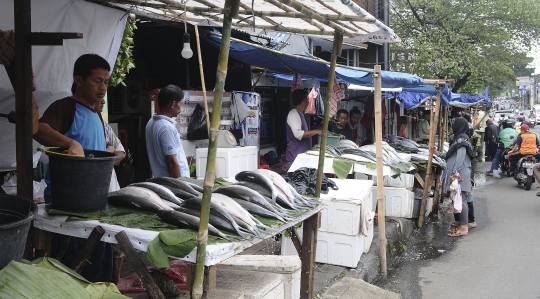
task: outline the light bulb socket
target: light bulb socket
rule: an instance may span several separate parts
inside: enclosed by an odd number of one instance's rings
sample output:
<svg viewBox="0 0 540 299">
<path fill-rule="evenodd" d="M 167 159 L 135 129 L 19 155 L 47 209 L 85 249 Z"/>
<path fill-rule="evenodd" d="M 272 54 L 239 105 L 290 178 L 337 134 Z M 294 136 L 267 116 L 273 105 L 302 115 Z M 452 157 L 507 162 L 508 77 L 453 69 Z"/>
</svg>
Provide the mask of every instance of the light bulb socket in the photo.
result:
<svg viewBox="0 0 540 299">
<path fill-rule="evenodd" d="M 189 33 L 185 32 L 187 33 L 184 33 L 183 38 L 183 42 L 186 43 L 190 43 L 190 37 Z"/>
</svg>

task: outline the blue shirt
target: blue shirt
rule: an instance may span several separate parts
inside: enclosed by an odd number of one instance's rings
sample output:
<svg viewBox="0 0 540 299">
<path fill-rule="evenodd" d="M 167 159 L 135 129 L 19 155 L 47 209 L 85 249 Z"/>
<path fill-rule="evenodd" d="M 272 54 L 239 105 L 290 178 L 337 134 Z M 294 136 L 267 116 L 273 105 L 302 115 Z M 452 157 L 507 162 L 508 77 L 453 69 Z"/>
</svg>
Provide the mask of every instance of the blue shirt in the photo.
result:
<svg viewBox="0 0 540 299">
<path fill-rule="evenodd" d="M 190 174 L 185 153 L 182 146 L 178 131 L 175 126 L 175 122 L 172 118 L 162 115 L 154 115 L 148 123 L 146 127 L 146 145 L 150 164 L 154 177 L 170 177 L 166 161 L 165 156 L 176 154 L 176 158 L 180 167 L 181 176 L 185 177 L 189 177 Z"/>
<path fill-rule="evenodd" d="M 67 98 L 54 103 L 45 111 L 44 116 L 40 121 L 49 123 L 49 116 L 54 115 L 58 122 L 50 121 L 56 127 L 69 127 L 69 129 L 64 135 L 79 142 L 83 149 L 105 151 L 106 147 L 103 123 L 99 114 L 95 111 L 77 102 L 71 98 Z M 44 179 L 47 185 L 44 191 L 44 198 L 47 203 L 51 203 L 50 173 L 48 168 Z M 72 115 L 73 108 L 76 109 Z M 74 116 L 71 122 L 71 116 Z"/>
</svg>

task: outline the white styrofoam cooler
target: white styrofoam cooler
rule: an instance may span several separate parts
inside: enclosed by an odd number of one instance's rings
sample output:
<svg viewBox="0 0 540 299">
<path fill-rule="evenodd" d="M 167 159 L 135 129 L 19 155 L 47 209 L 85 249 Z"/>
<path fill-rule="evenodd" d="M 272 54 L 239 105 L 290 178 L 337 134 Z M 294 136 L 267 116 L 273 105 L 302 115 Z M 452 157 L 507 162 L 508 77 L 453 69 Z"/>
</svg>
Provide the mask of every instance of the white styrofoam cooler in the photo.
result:
<svg viewBox="0 0 540 299">
<path fill-rule="evenodd" d="M 216 162 L 217 176 L 229 180 L 234 179 L 235 175 L 242 171 L 252 171 L 258 169 L 258 148 L 255 146 L 248 146 L 244 147 L 224 148 L 217 148 Z M 198 148 L 196 151 L 196 174 L 198 179 L 204 179 L 206 170 L 208 152 L 208 148 Z"/>
<path fill-rule="evenodd" d="M 374 222 L 373 217 L 369 223 L 368 230 L 365 237 L 363 252 L 366 253 L 368 252 L 373 241 L 374 235 Z"/>
<path fill-rule="evenodd" d="M 347 179 L 346 180 L 332 179 L 339 189 L 339 190 L 330 189 L 328 194 L 321 194 L 321 198 L 324 206 L 321 212 L 321 226 L 318 231 L 348 235 L 358 235 L 360 232 L 360 224 L 362 220 L 362 205 L 366 205 L 366 211 L 371 211 L 372 197 L 371 193 L 372 181 L 353 180 Z"/>
<path fill-rule="evenodd" d="M 384 186 L 402 188 L 414 188 L 414 175 L 410 174 L 402 173 L 395 179 L 390 176 L 384 176 L 383 178 Z M 354 175 L 354 179 L 361 180 L 368 180 L 369 176 L 363 173 L 355 172 Z M 377 185 L 377 175 L 372 175 L 371 180 L 373 181 L 373 185 Z"/>
<path fill-rule="evenodd" d="M 406 188 L 384 187 L 385 216 L 408 218 L 413 218 L 414 198 L 414 192 L 410 191 Z M 377 198 L 377 188 L 375 185 L 372 192 L 373 202 L 376 206 Z"/>
<path fill-rule="evenodd" d="M 347 267 L 356 268 L 365 249 L 365 236 L 361 234 L 353 236 L 318 231 L 317 236 L 316 258 L 316 262 L 320 263 L 329 264 Z M 289 238 L 284 236 L 281 243 L 281 255 L 298 255 L 290 237 Z M 301 240 L 302 232 L 301 228 L 297 230 Z"/>
</svg>

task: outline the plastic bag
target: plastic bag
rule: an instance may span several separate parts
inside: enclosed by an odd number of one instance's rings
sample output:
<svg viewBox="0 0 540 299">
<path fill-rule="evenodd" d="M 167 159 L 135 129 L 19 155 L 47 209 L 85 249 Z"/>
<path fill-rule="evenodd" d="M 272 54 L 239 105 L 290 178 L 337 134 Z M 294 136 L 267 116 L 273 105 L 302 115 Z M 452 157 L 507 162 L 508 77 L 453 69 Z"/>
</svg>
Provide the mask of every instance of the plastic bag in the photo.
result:
<svg viewBox="0 0 540 299">
<path fill-rule="evenodd" d="M 5 192 L 6 194 L 11 195 L 17 195 L 17 178 L 15 177 L 11 177 L 10 179 L 5 182 L 2 186 L 2 188 Z"/>
<path fill-rule="evenodd" d="M 315 105 L 315 101 L 318 95 L 318 92 L 315 91 L 315 88 L 312 88 L 308 96 L 309 102 L 308 106 L 306 109 L 305 114 L 316 115 L 317 113 Z"/>
<path fill-rule="evenodd" d="M 315 99 L 316 115 L 318 115 L 323 116 L 325 113 L 325 107 L 324 109 L 325 104 L 323 99 L 319 91 L 319 88 L 315 88 L 315 90 L 318 94 Z"/>
<path fill-rule="evenodd" d="M 190 121 L 188 126 L 187 135 L 187 140 L 199 140 L 208 139 L 208 130 L 206 125 L 207 123 L 206 116 L 204 108 L 199 104 L 197 104 L 190 118 Z"/>
<path fill-rule="evenodd" d="M 304 167 L 300 168 L 294 172 L 289 177 L 291 181 L 290 183 L 295 189 L 299 194 L 303 195 L 312 196 L 315 194 L 315 190 L 317 174 L 317 169 L 313 168 L 308 168 Z M 340 189 L 331 181 L 325 176 L 322 177 L 321 193 L 327 194 L 330 187 L 334 190 Z"/>
</svg>

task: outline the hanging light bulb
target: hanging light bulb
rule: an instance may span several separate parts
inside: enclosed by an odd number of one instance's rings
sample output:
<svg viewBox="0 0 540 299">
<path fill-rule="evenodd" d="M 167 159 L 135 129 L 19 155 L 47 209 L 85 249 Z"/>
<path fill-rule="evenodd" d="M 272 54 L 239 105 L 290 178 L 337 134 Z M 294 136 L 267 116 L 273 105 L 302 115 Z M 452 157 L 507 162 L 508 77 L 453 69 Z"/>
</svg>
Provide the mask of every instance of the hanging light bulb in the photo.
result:
<svg viewBox="0 0 540 299">
<path fill-rule="evenodd" d="M 185 33 L 183 38 L 184 44 L 183 49 L 181 52 L 182 57 L 186 59 L 190 59 L 193 55 L 193 52 L 190 47 L 190 35 L 187 33 Z"/>
</svg>

